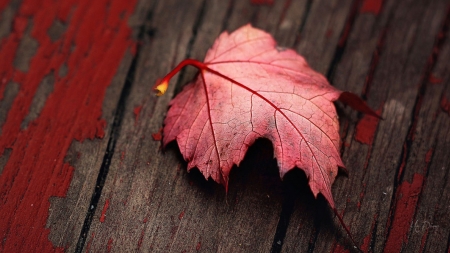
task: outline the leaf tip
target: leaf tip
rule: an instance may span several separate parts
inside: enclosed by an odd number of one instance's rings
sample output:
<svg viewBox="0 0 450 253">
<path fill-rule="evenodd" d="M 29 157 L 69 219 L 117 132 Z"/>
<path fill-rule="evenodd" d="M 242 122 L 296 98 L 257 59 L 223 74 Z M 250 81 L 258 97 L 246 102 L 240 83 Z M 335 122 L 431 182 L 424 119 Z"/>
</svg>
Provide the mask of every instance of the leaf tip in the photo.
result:
<svg viewBox="0 0 450 253">
<path fill-rule="evenodd" d="M 366 103 L 366 102 L 356 95 L 350 92 L 342 92 L 339 97 L 338 100 L 354 109 L 358 111 L 377 118 L 379 119 L 383 119 L 380 115 L 369 107 Z"/>
<path fill-rule="evenodd" d="M 346 225 L 344 221 L 342 216 L 338 213 L 337 209 L 332 205 L 332 209 L 335 215 L 338 219 L 341 225 L 342 225 L 350 239 L 353 244 L 353 247 L 359 252 L 363 252 L 358 245 L 354 239 L 349 227 Z"/>
<path fill-rule="evenodd" d="M 161 81 L 163 82 L 156 82 L 160 84 L 155 85 L 154 90 L 155 91 L 157 96 L 161 96 L 164 95 L 167 90 L 168 86 L 168 81 L 166 80 Z"/>
</svg>

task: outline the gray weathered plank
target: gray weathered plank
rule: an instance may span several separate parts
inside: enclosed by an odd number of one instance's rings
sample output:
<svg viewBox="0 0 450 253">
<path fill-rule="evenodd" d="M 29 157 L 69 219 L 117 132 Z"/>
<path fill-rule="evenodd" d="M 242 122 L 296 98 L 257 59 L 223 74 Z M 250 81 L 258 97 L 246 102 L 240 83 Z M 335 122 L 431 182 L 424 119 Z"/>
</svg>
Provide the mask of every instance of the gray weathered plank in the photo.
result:
<svg viewBox="0 0 450 253">
<path fill-rule="evenodd" d="M 398 209 L 395 215 L 395 203 L 402 205 L 405 198 L 409 198 L 409 204 L 414 205 L 414 194 L 405 190 L 412 178 L 414 167 L 426 167 L 424 154 L 413 153 L 412 150 L 419 146 L 422 153 L 428 151 L 426 147 L 433 144 L 429 141 L 426 145 L 416 137 L 411 139 L 410 132 L 417 132 L 414 111 L 417 107 L 418 99 L 422 99 L 421 88 L 436 37 L 445 19 L 447 5 L 446 1 L 399 2 L 395 1 L 384 1 L 383 10 L 377 17 L 370 13 L 361 13 L 357 15 L 341 61 L 337 67 L 332 82 L 340 88 L 359 92 L 368 97 L 368 103 L 374 108 L 381 108 L 384 119 L 379 123 L 373 144 L 359 143 L 356 139 L 354 115 L 342 121 L 345 133 L 343 159 L 349 170 L 348 178 L 342 177 L 338 178 L 333 187 L 338 209 L 344 216 L 344 221 L 351 226 L 351 230 L 360 247 L 371 252 L 398 252 L 409 242 L 416 247 L 408 245 L 409 249 L 403 252 L 418 252 L 420 245 L 407 238 L 415 232 L 409 228 L 411 222 L 408 215 L 414 215 L 415 207 L 407 209 Z M 317 238 L 313 229 L 311 239 L 320 242 L 314 245 L 314 250 L 321 252 L 342 250 L 343 245 L 351 246 L 346 239 L 336 239 L 336 234 L 343 234 L 342 229 L 330 229 L 336 224 L 327 219 L 322 222 L 319 216 L 311 216 L 319 224 L 314 229 L 320 229 Z M 287 236 L 293 242 L 298 233 L 309 233 L 303 229 L 299 232 L 298 227 L 305 219 L 302 214 L 295 212 Z M 283 249 L 288 252 L 302 247 L 301 243 L 297 242 L 292 246 L 286 243 Z M 442 251 L 447 245 L 441 245 L 442 249 L 435 248 L 428 252 Z M 436 98 L 430 98 L 430 103 L 439 103 Z M 402 162 L 403 155 L 409 159 Z M 371 65 L 376 68 L 371 74 Z M 432 182 L 437 179 L 426 177 Z M 372 55 L 380 58 L 376 61 Z M 303 245 L 309 244 L 305 239 Z M 444 139 L 446 133 L 441 133 Z M 403 167 L 403 173 L 398 173 Z M 295 219 L 299 219 L 296 225 Z"/>
</svg>

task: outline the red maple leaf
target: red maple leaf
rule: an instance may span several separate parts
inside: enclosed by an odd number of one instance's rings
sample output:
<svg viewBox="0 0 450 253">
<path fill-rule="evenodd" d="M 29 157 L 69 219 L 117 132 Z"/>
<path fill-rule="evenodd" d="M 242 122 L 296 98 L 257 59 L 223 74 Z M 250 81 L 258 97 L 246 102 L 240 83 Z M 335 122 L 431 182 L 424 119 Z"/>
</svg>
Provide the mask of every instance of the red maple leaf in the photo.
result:
<svg viewBox="0 0 450 253">
<path fill-rule="evenodd" d="M 226 32 L 222 33 L 208 52 L 203 63 L 190 59 L 184 61 L 158 83 L 155 88 L 160 94 L 164 93 L 171 77 L 186 65 L 193 65 L 201 71 L 196 79 L 190 83 L 171 101 L 163 131 L 163 144 L 166 145 L 173 140 L 177 140 L 181 153 L 188 164 L 188 170 L 196 166 L 204 176 L 227 186 L 230 171 L 234 164 L 239 165 L 250 146 L 259 138 L 268 138 L 273 144 L 281 178 L 290 170 L 297 167 L 305 171 L 311 189 L 315 197 L 320 192 L 335 210 L 331 189 L 339 167 L 344 168 L 339 152 L 339 125 L 335 107 L 333 102 L 338 99 L 363 112 L 378 116 L 365 103 L 354 94 L 340 91 L 329 84 L 325 77 L 310 68 L 304 58 L 292 50 L 278 47 L 270 34 L 247 25 L 230 34 Z"/>
</svg>

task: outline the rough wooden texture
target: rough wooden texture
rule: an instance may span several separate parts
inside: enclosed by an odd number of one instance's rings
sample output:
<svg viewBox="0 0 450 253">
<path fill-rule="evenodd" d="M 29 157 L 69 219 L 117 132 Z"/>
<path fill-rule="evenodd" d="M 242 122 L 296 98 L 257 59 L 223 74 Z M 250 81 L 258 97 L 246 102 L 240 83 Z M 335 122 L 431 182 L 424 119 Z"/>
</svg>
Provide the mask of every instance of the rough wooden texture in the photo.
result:
<svg viewBox="0 0 450 253">
<path fill-rule="evenodd" d="M 68 1 L 0 0 L 0 246 L 0 252 L 343 252 L 357 252 L 322 196 L 315 200 L 309 189 L 303 172 L 295 169 L 280 180 L 270 141 L 260 140 L 251 148 L 241 166 L 232 170 L 228 194 L 221 185 L 204 179 L 197 170 L 188 172 L 175 142 L 162 151 L 158 136 L 169 101 L 196 73 L 195 69 L 187 68 L 174 78 L 166 95 L 158 98 L 153 95 L 151 89 L 156 80 L 185 58 L 201 59 L 222 30 L 232 31 L 247 23 L 271 32 L 281 46 L 293 48 L 306 57 L 312 67 L 327 76 L 333 85 L 360 95 L 384 117 L 379 121 L 353 111 L 338 103 L 342 141 L 342 158 L 350 174 L 340 173 L 332 188 L 336 206 L 359 246 L 365 252 L 450 252 L 450 187 L 448 150 L 450 146 L 450 3 L 445 0 L 275 0 L 269 5 L 263 1 L 209 0 Z"/>
</svg>

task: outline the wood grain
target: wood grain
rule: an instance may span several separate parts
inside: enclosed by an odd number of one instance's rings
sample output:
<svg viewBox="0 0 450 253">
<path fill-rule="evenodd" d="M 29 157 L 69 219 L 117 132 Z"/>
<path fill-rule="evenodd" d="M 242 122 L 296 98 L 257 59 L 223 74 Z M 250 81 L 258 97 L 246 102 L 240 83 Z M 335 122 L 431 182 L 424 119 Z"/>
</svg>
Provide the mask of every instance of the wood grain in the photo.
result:
<svg viewBox="0 0 450 253">
<path fill-rule="evenodd" d="M 299 170 L 290 171 L 281 181 L 270 141 L 260 140 L 251 148 L 241 166 L 232 169 L 228 194 L 221 185 L 207 180 L 195 169 L 188 171 L 175 142 L 162 149 L 158 136 L 170 100 L 197 73 L 195 68 L 186 68 L 173 80 L 166 95 L 158 98 L 151 91 L 153 84 L 184 58 L 193 58 L 201 60 L 218 35 L 225 30 L 232 31 L 247 23 L 272 33 L 281 46 L 294 48 L 307 59 L 311 66 L 323 74 L 337 87 L 360 95 L 384 117 L 379 121 L 353 111 L 338 102 L 342 141 L 341 153 L 349 175 L 341 172 L 332 188 L 336 206 L 360 248 L 365 252 L 448 252 L 450 248 L 450 192 L 448 151 L 450 147 L 450 30 L 450 4 L 444 0 L 278 0 L 268 4 L 234 0 L 100 1 L 71 0 L 56 3 L 52 1 L 0 1 L 0 212 L 0 252 L 36 251 L 81 252 L 357 252 L 322 196 L 315 200 L 308 187 L 305 175 Z"/>
</svg>

